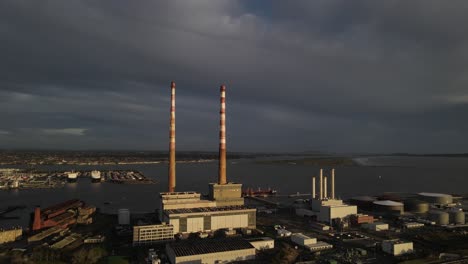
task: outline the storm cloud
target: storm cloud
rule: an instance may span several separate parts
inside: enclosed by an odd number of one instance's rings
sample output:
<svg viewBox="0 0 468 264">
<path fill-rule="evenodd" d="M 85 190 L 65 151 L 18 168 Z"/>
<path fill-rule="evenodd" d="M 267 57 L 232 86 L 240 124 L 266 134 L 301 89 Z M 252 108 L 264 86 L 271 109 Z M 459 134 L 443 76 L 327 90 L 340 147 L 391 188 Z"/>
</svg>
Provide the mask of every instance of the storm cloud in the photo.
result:
<svg viewBox="0 0 468 264">
<path fill-rule="evenodd" d="M 219 85 L 225 83 L 227 87 L 227 109 L 228 149 L 234 151 L 414 152 L 466 152 L 468 148 L 468 79 L 468 1 L 359 1 L 334 0 L 300 1 L 90 1 L 39 1 L 8 0 L 0 2 L 0 148 L 109 149 L 166 150 L 168 143 L 170 80 L 177 83 L 177 148 L 183 150 L 217 150 Z"/>
</svg>

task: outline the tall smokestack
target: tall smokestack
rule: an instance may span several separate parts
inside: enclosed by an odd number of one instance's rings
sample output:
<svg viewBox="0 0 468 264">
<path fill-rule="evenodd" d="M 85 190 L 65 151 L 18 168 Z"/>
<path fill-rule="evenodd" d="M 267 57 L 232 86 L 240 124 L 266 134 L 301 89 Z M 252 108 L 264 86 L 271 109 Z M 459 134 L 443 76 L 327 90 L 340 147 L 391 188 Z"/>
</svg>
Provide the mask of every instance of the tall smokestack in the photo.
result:
<svg viewBox="0 0 468 264">
<path fill-rule="evenodd" d="M 324 198 L 328 198 L 327 189 L 328 185 L 327 187 L 327 176 L 325 176 L 324 179 Z"/>
<path fill-rule="evenodd" d="M 175 148 L 175 143 L 176 145 L 175 136 L 175 82 L 171 81 L 171 96 L 170 119 L 170 132 L 169 139 L 170 137 L 169 152 L 169 165 L 168 186 L 168 190 L 169 192 L 173 192 L 175 191 L 176 181 L 176 171 Z"/>
<path fill-rule="evenodd" d="M 334 199 L 335 199 L 335 169 L 332 169 L 331 172 L 331 198 Z"/>
<path fill-rule="evenodd" d="M 319 180 L 320 178 L 319 182 L 320 186 L 319 188 L 320 192 L 320 199 L 321 201 L 324 197 L 323 196 L 323 169 L 320 169 L 320 173 Z"/>
<path fill-rule="evenodd" d="M 315 199 L 316 197 L 316 180 L 315 176 L 313 177 L 312 178 L 312 199 Z"/>
<path fill-rule="evenodd" d="M 221 103 L 220 110 L 220 131 L 219 154 L 219 165 L 218 184 L 222 185 L 227 183 L 226 172 L 226 137 L 225 114 L 225 94 L 226 90 L 225 85 L 221 85 L 220 90 L 220 105 Z"/>
</svg>

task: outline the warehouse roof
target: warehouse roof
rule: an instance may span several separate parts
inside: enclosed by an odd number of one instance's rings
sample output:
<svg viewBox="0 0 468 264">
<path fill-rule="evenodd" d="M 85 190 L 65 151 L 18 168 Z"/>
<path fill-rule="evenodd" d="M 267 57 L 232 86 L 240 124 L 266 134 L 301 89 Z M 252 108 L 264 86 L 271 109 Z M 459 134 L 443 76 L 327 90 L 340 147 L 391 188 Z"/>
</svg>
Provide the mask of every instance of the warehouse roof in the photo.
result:
<svg viewBox="0 0 468 264">
<path fill-rule="evenodd" d="M 202 240 L 184 240 L 174 243 L 168 245 L 174 252 L 176 257 L 214 253 L 221 252 L 249 249 L 254 248 L 248 241 L 241 239 L 206 239 Z"/>
</svg>

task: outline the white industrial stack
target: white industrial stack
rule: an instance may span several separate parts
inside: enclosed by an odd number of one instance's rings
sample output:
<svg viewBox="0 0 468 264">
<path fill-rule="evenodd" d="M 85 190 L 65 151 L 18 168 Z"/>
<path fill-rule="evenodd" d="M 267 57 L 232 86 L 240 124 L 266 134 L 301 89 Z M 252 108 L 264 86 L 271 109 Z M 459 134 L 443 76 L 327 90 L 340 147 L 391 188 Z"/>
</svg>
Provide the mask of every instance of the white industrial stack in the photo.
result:
<svg viewBox="0 0 468 264">
<path fill-rule="evenodd" d="M 357 206 L 344 204 L 342 200 L 338 199 L 335 199 L 335 171 L 333 168 L 331 171 L 331 184 L 330 189 L 331 193 L 330 198 L 327 191 L 328 189 L 328 177 L 324 177 L 323 173 L 323 169 L 320 169 L 319 174 L 319 193 L 317 198 L 316 191 L 315 177 L 312 178 L 312 193 L 310 209 L 298 208 L 295 213 L 302 216 L 316 216 L 318 222 L 325 222 L 328 224 L 333 224 L 333 220 L 338 219 L 342 219 L 350 215 L 357 214 Z"/>
<path fill-rule="evenodd" d="M 130 223 L 130 213 L 129 209 L 119 209 L 118 212 L 118 224 L 121 225 L 129 225 Z"/>
</svg>

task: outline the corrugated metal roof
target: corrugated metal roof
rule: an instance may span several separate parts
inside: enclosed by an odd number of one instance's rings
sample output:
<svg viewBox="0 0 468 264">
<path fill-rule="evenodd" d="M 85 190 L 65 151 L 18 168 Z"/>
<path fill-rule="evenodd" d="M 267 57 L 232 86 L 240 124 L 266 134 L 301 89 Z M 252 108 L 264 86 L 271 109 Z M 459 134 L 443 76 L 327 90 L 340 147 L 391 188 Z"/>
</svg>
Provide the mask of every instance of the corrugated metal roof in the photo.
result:
<svg viewBox="0 0 468 264">
<path fill-rule="evenodd" d="M 248 241 L 241 239 L 204 239 L 202 240 L 185 240 L 175 243 L 169 244 L 169 246 L 174 252 L 176 257 L 214 253 L 238 250 L 249 249 L 254 248 Z"/>
</svg>

